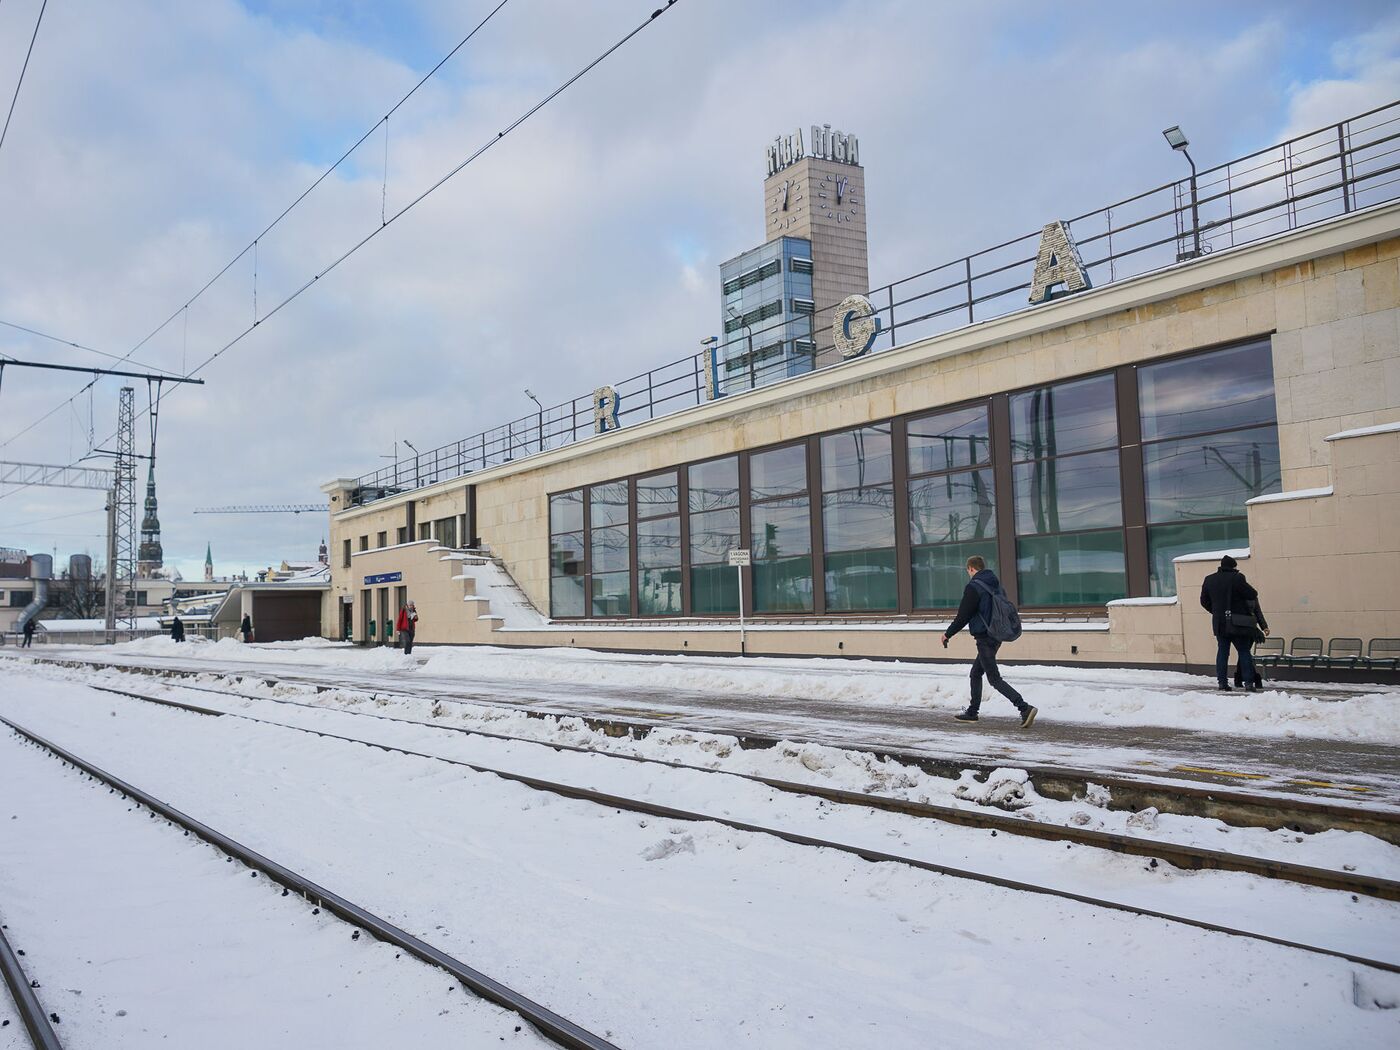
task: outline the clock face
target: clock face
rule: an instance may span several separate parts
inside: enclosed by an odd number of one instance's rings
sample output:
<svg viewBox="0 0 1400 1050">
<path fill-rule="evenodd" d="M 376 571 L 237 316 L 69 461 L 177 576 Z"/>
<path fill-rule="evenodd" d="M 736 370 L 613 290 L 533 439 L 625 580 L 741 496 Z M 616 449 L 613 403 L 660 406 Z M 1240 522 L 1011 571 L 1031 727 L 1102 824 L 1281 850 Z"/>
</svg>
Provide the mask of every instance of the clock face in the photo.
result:
<svg viewBox="0 0 1400 1050">
<path fill-rule="evenodd" d="M 770 214 L 774 225 L 785 229 L 797 221 L 797 215 L 805 205 L 804 188 L 800 179 L 787 179 L 776 186 L 768 201 Z"/>
<path fill-rule="evenodd" d="M 817 207 L 828 218 L 840 223 L 853 221 L 858 213 L 861 202 L 858 196 L 850 190 L 848 177 L 828 173 L 821 182 L 817 197 Z"/>
</svg>

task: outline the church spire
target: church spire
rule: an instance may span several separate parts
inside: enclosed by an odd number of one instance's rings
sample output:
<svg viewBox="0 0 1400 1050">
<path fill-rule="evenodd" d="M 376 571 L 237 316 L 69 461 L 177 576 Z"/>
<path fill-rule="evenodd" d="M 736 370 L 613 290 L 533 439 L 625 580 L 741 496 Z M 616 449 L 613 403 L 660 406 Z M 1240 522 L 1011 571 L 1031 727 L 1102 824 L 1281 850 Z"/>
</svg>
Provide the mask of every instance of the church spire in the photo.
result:
<svg viewBox="0 0 1400 1050">
<path fill-rule="evenodd" d="M 156 570 L 163 566 L 163 551 L 161 541 L 154 471 L 154 457 L 149 464 L 146 494 L 144 504 L 144 515 L 141 525 L 141 538 L 138 554 L 137 575 L 142 578 L 150 578 Z"/>
<path fill-rule="evenodd" d="M 212 559 L 212 549 L 211 545 L 207 543 L 206 552 L 206 558 L 204 570 L 204 578 L 205 582 L 213 582 L 214 578 L 214 571 Z"/>
</svg>

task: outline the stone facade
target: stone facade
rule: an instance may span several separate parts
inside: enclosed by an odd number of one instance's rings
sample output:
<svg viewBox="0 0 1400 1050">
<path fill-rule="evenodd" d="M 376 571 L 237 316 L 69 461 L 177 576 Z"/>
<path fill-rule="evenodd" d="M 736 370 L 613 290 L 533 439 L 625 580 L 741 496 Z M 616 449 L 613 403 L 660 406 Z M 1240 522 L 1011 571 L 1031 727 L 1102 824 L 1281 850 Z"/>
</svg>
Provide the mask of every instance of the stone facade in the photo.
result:
<svg viewBox="0 0 1400 1050">
<path fill-rule="evenodd" d="M 1400 438 L 1325 440 L 1339 431 L 1400 421 L 1400 204 L 1392 204 L 1047 303 L 1003 317 L 503 465 L 463 479 L 331 515 L 332 552 L 341 551 L 341 538 L 394 532 L 412 501 L 418 521 L 466 512 L 466 482 L 476 489 L 476 531 L 540 610 L 549 609 L 548 494 L 691 461 L 1254 337 L 1272 337 L 1283 488 L 1293 490 L 1335 485 L 1335 497 L 1251 505 L 1248 518 L 1254 549 L 1248 572 L 1266 587 L 1266 611 L 1282 632 L 1330 636 L 1400 636 L 1400 565 L 1395 547 Z M 1181 603 L 1113 606 L 1101 625 L 1029 633 L 1017 646 L 1017 658 L 1181 665 L 1201 663 L 1201 629 L 1193 610 L 1201 576 L 1188 561 L 1180 571 Z M 738 631 L 715 624 L 703 629 L 562 625 L 547 632 L 481 632 L 481 621 L 466 619 L 461 584 L 442 571 L 430 586 L 449 587 L 442 614 L 456 625 L 435 641 L 489 640 L 496 644 L 584 644 L 608 648 L 734 651 Z M 938 629 L 932 619 L 925 624 L 769 630 L 750 635 L 750 651 L 889 656 L 933 656 Z M 1346 576 L 1358 590 L 1326 583 L 1335 558 L 1358 558 Z M 331 600 L 356 588 L 337 567 Z"/>
</svg>

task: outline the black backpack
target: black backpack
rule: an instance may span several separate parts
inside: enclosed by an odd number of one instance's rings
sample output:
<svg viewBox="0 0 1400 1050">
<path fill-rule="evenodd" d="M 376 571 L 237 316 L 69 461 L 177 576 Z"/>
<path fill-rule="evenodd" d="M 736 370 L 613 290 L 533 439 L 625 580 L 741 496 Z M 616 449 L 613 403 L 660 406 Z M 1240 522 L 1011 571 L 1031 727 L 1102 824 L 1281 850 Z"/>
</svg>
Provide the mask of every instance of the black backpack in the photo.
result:
<svg viewBox="0 0 1400 1050">
<path fill-rule="evenodd" d="M 989 637 L 999 642 L 1009 642 L 1017 640 L 1022 634 L 1021 619 L 1014 603 L 1009 599 L 1000 585 L 994 590 L 982 581 L 974 579 L 971 581 L 991 596 L 991 607 L 986 626 Z"/>
</svg>

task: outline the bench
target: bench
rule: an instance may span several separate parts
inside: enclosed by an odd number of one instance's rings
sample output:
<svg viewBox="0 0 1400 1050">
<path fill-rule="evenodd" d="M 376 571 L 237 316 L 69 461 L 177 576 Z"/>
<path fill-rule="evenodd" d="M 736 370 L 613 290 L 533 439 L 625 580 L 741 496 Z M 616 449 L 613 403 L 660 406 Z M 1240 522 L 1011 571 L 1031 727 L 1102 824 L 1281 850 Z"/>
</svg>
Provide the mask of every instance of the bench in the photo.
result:
<svg viewBox="0 0 1400 1050">
<path fill-rule="evenodd" d="M 1287 659 L 1290 666 L 1301 666 L 1314 667 L 1323 657 L 1323 643 L 1320 637 L 1299 636 L 1293 639 L 1289 648 Z"/>
<path fill-rule="evenodd" d="M 1263 666 L 1275 666 L 1279 665 L 1284 656 L 1284 641 L 1282 637 L 1268 637 L 1263 641 L 1256 644 L 1253 651 L 1255 662 Z"/>
<path fill-rule="evenodd" d="M 1369 669 L 1382 669 L 1394 671 L 1400 666 L 1400 638 L 1375 638 L 1369 643 L 1365 664 Z"/>
<path fill-rule="evenodd" d="M 1327 665 L 1352 668 L 1357 667 L 1362 658 L 1362 642 L 1360 638 L 1333 638 L 1328 642 L 1326 661 Z"/>
</svg>

